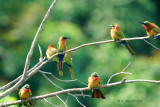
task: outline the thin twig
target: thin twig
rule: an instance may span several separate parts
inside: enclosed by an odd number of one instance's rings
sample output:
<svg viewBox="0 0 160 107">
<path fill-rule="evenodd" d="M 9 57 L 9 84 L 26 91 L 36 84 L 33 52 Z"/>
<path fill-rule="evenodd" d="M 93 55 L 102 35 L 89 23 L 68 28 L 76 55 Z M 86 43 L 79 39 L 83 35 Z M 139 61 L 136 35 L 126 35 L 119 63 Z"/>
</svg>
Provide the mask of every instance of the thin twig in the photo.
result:
<svg viewBox="0 0 160 107">
<path fill-rule="evenodd" d="M 60 107 L 58 106 L 57 106 L 50 102 L 45 98 L 44 99 L 45 101 L 51 105 L 55 107 Z"/>
<path fill-rule="evenodd" d="M 80 94 L 73 94 L 76 96 L 80 96 L 87 97 L 91 97 L 91 95 L 87 95 L 83 94 L 84 95 Z"/>
<path fill-rule="evenodd" d="M 54 83 L 54 82 L 49 79 L 46 75 L 42 73 L 43 76 L 50 82 L 55 86 L 60 89 L 63 90 L 63 88 L 62 88 Z"/>
<path fill-rule="evenodd" d="M 130 61 L 128 64 L 122 71 L 123 72 L 126 70 L 131 63 Z"/>
<path fill-rule="evenodd" d="M 71 80 L 62 80 L 56 77 L 50 72 L 46 72 L 39 70 L 40 73 L 42 73 L 50 75 L 55 79 L 62 82 L 73 82 L 77 81 L 86 86 L 88 86 L 88 85 L 84 83 L 77 79 Z"/>
<path fill-rule="evenodd" d="M 57 95 L 56 95 L 59 100 L 67 107 L 68 107 L 64 101 Z"/>
<path fill-rule="evenodd" d="M 64 90 L 64 89 L 57 85 L 51 80 L 42 72 L 41 72 L 44 77 L 51 83 L 58 88 L 62 90 Z M 85 107 L 78 99 L 79 98 L 74 95 L 68 92 L 68 94 L 72 96 L 76 99 L 79 104 Z"/>
<path fill-rule="evenodd" d="M 144 39 L 145 42 L 150 45 L 154 48 L 158 50 L 160 50 L 160 48 L 157 47 L 146 40 Z"/>
<path fill-rule="evenodd" d="M 122 74 L 132 74 L 128 72 L 124 72 L 128 67 L 131 63 L 130 61 L 129 63 L 121 72 L 114 74 L 108 79 L 107 84 L 109 84 L 112 78 L 117 75 Z"/>
<path fill-rule="evenodd" d="M 61 107 L 65 104 L 59 105 L 61 106 L 56 106 L 56 105 L 50 102 L 45 98 L 43 99 L 50 104 L 55 107 Z M 67 103 L 69 96 L 68 94 L 65 102 L 66 103 Z"/>
<path fill-rule="evenodd" d="M 81 103 L 77 97 L 76 98 L 77 101 L 81 106 L 86 107 L 86 106 Z"/>
<path fill-rule="evenodd" d="M 86 107 L 86 106 L 81 103 L 78 99 L 78 97 L 68 92 L 68 94 L 74 97 L 81 106 Z"/>
</svg>

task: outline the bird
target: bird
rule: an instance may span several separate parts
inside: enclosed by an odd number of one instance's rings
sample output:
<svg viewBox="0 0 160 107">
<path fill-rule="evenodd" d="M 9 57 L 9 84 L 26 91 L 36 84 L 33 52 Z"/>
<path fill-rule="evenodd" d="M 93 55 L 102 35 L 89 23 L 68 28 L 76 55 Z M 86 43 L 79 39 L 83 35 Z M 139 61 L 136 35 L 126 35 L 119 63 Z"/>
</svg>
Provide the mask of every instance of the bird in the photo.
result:
<svg viewBox="0 0 160 107">
<path fill-rule="evenodd" d="M 148 21 L 143 21 L 145 22 L 140 22 L 145 29 L 148 36 L 150 37 L 154 37 L 159 40 L 160 40 L 160 35 L 158 35 L 160 32 L 160 28 L 156 25 L 155 24 Z M 155 36 L 156 35 L 158 36 Z"/>
<path fill-rule="evenodd" d="M 92 91 L 92 98 L 98 98 L 105 99 L 105 97 L 98 88 L 100 84 L 101 79 L 95 71 L 94 73 L 92 73 L 90 77 L 88 79 L 88 86 L 90 89 L 94 89 Z"/>
<path fill-rule="evenodd" d="M 46 55 L 48 59 L 53 55 L 57 53 L 57 49 L 54 47 L 55 46 L 50 44 L 47 49 L 46 51 Z M 53 57 L 52 60 L 53 61 L 58 64 L 58 58 L 57 57 Z"/>
<path fill-rule="evenodd" d="M 31 92 L 29 84 L 24 85 L 21 89 L 20 89 L 18 94 L 19 94 L 20 99 L 23 100 L 28 98 L 32 96 L 32 92 Z M 27 106 L 31 107 L 32 105 L 33 104 L 29 101 L 30 102 L 27 102 L 22 105 Z"/>
<path fill-rule="evenodd" d="M 47 49 L 46 51 L 46 55 L 48 59 L 53 55 L 57 53 L 57 49 L 52 45 L 50 44 Z M 58 63 L 59 61 L 57 56 L 55 57 L 54 58 L 53 56 L 52 61 L 56 63 L 58 67 Z M 63 71 L 59 71 L 59 76 L 63 76 Z"/>
<path fill-rule="evenodd" d="M 135 55 L 135 53 L 130 47 L 127 42 L 128 41 L 122 40 L 119 39 L 125 38 L 125 37 L 118 24 L 112 24 L 114 25 L 110 25 L 108 26 L 112 27 L 111 32 L 111 36 L 113 40 L 118 41 L 119 41 L 119 42 L 122 46 L 127 48 L 131 55 Z"/>
<path fill-rule="evenodd" d="M 58 53 L 63 52 L 66 50 L 66 39 L 70 39 L 72 38 L 68 37 L 61 36 L 57 45 L 57 49 Z M 62 54 L 58 54 L 58 58 L 59 62 L 58 60 L 58 65 L 57 69 L 58 71 L 62 71 L 63 69 L 63 58 L 65 54 L 66 53 Z M 59 75 L 63 76 L 63 73 L 64 72 L 61 72 L 62 74 Z"/>
<path fill-rule="evenodd" d="M 63 59 L 66 64 L 67 65 L 68 65 L 71 75 L 71 77 L 74 81 L 75 77 L 74 79 L 73 66 L 72 59 L 69 52 L 67 52 L 66 51 L 65 55 Z M 67 47 L 66 46 L 66 50 L 67 51 Z"/>
</svg>

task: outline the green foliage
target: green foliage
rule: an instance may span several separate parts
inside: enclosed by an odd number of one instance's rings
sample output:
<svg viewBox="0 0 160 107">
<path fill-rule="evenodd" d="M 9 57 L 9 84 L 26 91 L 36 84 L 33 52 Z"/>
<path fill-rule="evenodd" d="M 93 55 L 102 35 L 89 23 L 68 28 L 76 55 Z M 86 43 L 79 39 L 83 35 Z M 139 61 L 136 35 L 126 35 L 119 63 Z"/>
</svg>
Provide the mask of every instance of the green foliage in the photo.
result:
<svg viewBox="0 0 160 107">
<path fill-rule="evenodd" d="M 67 41 L 67 45 L 68 49 L 73 48 L 82 44 L 102 40 L 110 40 L 110 29 L 107 25 L 118 23 L 120 26 L 126 37 L 138 37 L 147 35 L 144 29 L 138 22 L 147 20 L 155 23 L 160 26 L 159 20 L 160 18 L 159 11 L 160 13 L 160 8 L 157 0 L 104 0 L 73 0 L 69 1 L 65 0 L 59 0 L 43 27 L 39 37 L 31 60 L 31 64 L 30 68 L 38 62 L 39 58 L 38 43 L 41 47 L 44 55 L 48 45 L 51 44 L 57 45 L 60 36 L 65 35 L 71 37 L 72 39 Z M 137 40 L 128 42 L 131 47 L 136 52 L 136 56 L 131 56 L 128 51 L 117 43 L 113 43 L 97 45 L 85 47 L 70 53 L 73 59 L 73 70 L 76 78 L 87 84 L 88 77 L 94 72 L 98 72 L 102 80 L 101 84 L 107 83 L 108 78 L 115 73 L 122 71 L 129 62 L 132 62 L 130 66 L 125 70 L 132 73 L 132 75 L 128 75 L 122 74 L 115 77 L 110 81 L 113 82 L 119 81 L 126 77 L 128 79 L 144 79 L 159 80 L 160 70 L 159 62 L 160 58 L 160 52 L 156 50 L 141 40 Z M 22 74 L 26 57 L 32 41 L 41 22 L 46 12 L 52 1 L 38 0 L 34 1 L 30 0 L 16 0 L 5 1 L 1 0 L 0 7 L 0 72 L 0 76 L 1 86 L 14 79 L 21 74 Z M 154 106 L 160 106 L 159 100 L 160 96 L 159 91 L 160 88 L 158 84 L 142 83 L 135 83 L 133 84 L 129 84 L 101 89 L 102 93 L 106 96 L 107 100 L 97 100 L 86 97 L 79 97 L 81 102 L 88 107 L 114 106 L 126 107 L 143 106 L 147 107 Z M 60 90 L 50 83 L 38 72 L 25 83 L 30 84 L 33 96 L 59 91 Z M 51 72 L 55 76 L 61 79 L 71 79 L 68 67 L 64 64 L 64 77 L 59 77 L 55 62 L 50 62 L 41 69 L 47 72 Z M 49 76 L 57 85 L 65 89 L 67 88 L 84 87 L 85 86 L 77 82 L 68 83 L 60 82 Z M 69 96 L 67 104 L 70 107 L 78 107 L 80 106 L 73 97 Z M 39 100 L 32 102 L 35 107 L 39 107 L 42 106 L 47 107 L 50 105 L 43 100 Z M 52 103 L 58 105 L 63 104 L 55 97 L 47 99 Z M 0 102 L 5 102 L 17 100 L 15 97 L 8 96 L 1 100 Z M 151 38 L 147 40 L 157 46 L 160 46 L 160 42 Z M 59 96 L 65 101 L 67 94 L 61 95 Z M 92 94 L 89 90 L 88 92 L 83 92 L 86 94 Z M 143 102 L 133 102 L 133 100 L 141 101 Z"/>
<path fill-rule="evenodd" d="M 8 96 L 5 97 L 0 100 L 0 103 L 9 102 L 17 100 L 17 98 L 13 96 L 8 95 Z M 15 107 L 15 105 L 10 105 L 12 106 L 8 106 L 11 107 Z M 0 94 L 2 93 L 1 91 Z"/>
</svg>

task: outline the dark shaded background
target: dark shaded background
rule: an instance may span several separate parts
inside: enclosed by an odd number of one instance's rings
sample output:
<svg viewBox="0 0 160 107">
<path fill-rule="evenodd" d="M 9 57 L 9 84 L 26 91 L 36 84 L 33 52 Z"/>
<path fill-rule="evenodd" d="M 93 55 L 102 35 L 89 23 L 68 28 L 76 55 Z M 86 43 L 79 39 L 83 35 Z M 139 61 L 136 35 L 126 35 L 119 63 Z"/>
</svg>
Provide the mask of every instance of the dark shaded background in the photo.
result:
<svg viewBox="0 0 160 107">
<path fill-rule="evenodd" d="M 160 26 L 160 0 L 69 0 L 59 0 L 45 24 L 40 34 L 32 58 L 30 68 L 38 62 L 39 58 L 38 43 L 41 47 L 44 55 L 48 45 L 52 44 L 56 45 L 61 35 L 70 36 L 72 39 L 67 41 L 68 48 L 73 48 L 84 43 L 111 39 L 110 34 L 110 29 L 107 25 L 118 23 L 123 31 L 126 37 L 137 37 L 146 36 L 146 32 L 139 22 L 147 20 L 155 23 Z M 159 62 L 160 58 L 160 52 L 144 42 L 143 40 L 137 40 L 135 41 L 129 41 L 130 46 L 135 50 L 136 56 L 131 56 L 127 50 L 122 47 L 117 43 L 112 43 L 90 46 L 82 48 L 71 53 L 73 60 L 75 78 L 87 84 L 88 77 L 94 72 L 98 72 L 102 80 L 102 84 L 106 83 L 109 77 L 115 73 L 122 71 L 131 60 L 131 65 L 127 68 L 126 72 L 131 72 L 132 75 L 121 74 L 113 78 L 112 82 L 119 81 L 126 77 L 128 79 L 144 79 L 159 80 L 160 70 Z M 44 16 L 52 1 L 40 0 L 0 0 L 0 82 L 0 86 L 5 84 L 14 79 L 21 74 L 22 74 L 26 57 L 31 45 L 31 43 Z M 79 97 L 81 102 L 88 107 L 118 106 L 123 107 L 148 107 L 152 106 L 156 107 L 160 106 L 160 87 L 158 84 L 144 83 L 135 83 L 131 84 L 126 84 L 118 86 L 101 89 L 107 99 L 105 100 L 97 100 L 86 97 Z M 59 89 L 55 87 L 50 83 L 39 73 L 37 73 L 26 82 L 30 84 L 32 90 L 33 96 L 35 96 L 49 93 L 59 91 Z M 56 68 L 56 64 L 50 62 L 40 70 L 53 73 L 57 77 L 61 79 L 71 79 L 69 69 L 64 65 L 64 77 L 59 77 Z M 65 89 L 77 87 L 85 87 L 85 86 L 77 82 L 66 83 L 58 81 L 49 76 L 55 83 Z M 48 103 L 43 100 L 31 101 L 35 107 L 52 107 Z M 80 107 L 77 101 L 70 95 L 67 104 L 70 107 Z M 5 102 L 18 99 L 17 92 L 13 92 L 10 96 L 5 99 L 2 99 L 0 102 Z M 48 98 L 51 103 L 58 105 L 63 104 L 56 97 Z M 160 46 L 160 41 L 152 39 L 147 39 L 152 43 L 158 47 Z M 67 94 L 59 96 L 65 101 Z M 92 94 L 89 90 L 88 92 L 83 92 L 86 94 Z M 129 100 L 129 102 L 125 102 L 125 100 Z M 142 102 L 135 102 L 140 100 Z M 134 102 L 130 101 L 137 100 Z"/>
</svg>

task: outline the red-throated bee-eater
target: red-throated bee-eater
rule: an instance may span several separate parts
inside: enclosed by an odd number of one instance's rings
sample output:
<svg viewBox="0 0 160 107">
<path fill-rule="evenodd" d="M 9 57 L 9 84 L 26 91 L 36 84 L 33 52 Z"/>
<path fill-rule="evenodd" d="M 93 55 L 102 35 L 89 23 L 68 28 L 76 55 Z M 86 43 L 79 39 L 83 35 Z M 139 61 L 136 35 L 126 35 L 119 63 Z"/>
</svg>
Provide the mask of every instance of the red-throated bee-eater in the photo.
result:
<svg viewBox="0 0 160 107">
<path fill-rule="evenodd" d="M 153 37 L 158 34 L 160 33 L 160 28 L 156 25 L 155 24 L 148 21 L 143 21 L 145 22 L 140 22 L 143 26 L 145 28 L 146 32 L 149 37 Z M 155 36 L 156 39 L 160 40 L 160 36 L 159 34 L 156 38 Z"/>
<path fill-rule="evenodd" d="M 118 24 L 112 24 L 114 25 L 110 25 L 108 26 L 112 27 L 111 32 L 111 36 L 113 40 L 117 41 L 117 39 L 122 46 L 127 48 L 131 55 L 135 55 L 135 53 L 130 47 L 127 42 L 128 41 L 122 40 L 124 41 L 119 41 L 120 39 L 125 38 L 125 37 Z"/>
<path fill-rule="evenodd" d="M 65 53 L 65 55 L 63 59 L 67 66 L 68 64 L 69 68 L 71 75 L 71 77 L 74 81 L 75 77 L 74 79 L 73 66 L 72 59 L 69 52 Z M 66 46 L 66 50 L 67 52 L 67 48 Z"/>
<path fill-rule="evenodd" d="M 30 91 L 30 86 L 28 84 L 24 85 L 20 90 L 19 93 L 18 93 L 21 100 L 26 99 L 32 96 L 31 89 Z M 30 101 L 29 102 L 22 104 L 25 106 L 27 106 L 31 107 L 32 105 Z"/>
<path fill-rule="evenodd" d="M 57 49 L 52 45 L 49 45 L 46 52 L 46 55 L 48 59 L 53 55 L 57 53 Z M 57 56 L 55 57 L 53 57 L 52 60 L 53 61 L 56 63 L 57 63 L 57 66 L 59 61 Z M 63 76 L 63 71 L 59 71 L 59 76 Z"/>
<path fill-rule="evenodd" d="M 94 73 L 92 73 L 90 77 L 88 79 L 88 87 L 92 89 L 93 89 L 92 92 L 92 98 L 98 98 L 105 99 L 105 97 L 104 96 L 98 88 L 100 84 L 101 79 L 95 71 Z M 97 88 L 97 89 L 96 90 L 96 88 Z"/>
<path fill-rule="evenodd" d="M 61 36 L 58 43 L 57 48 L 58 53 L 59 52 L 62 52 L 66 50 L 66 39 L 70 39 L 70 37 L 67 37 Z M 63 69 L 63 60 L 65 53 L 63 54 L 59 54 L 58 56 L 58 60 L 59 60 L 57 69 L 58 71 L 62 71 Z M 63 74 L 62 73 L 62 75 L 63 75 Z"/>
<path fill-rule="evenodd" d="M 48 59 L 53 55 L 57 53 L 57 49 L 52 45 L 49 45 L 46 52 L 46 55 Z M 52 60 L 53 61 L 58 64 L 58 60 L 57 57 L 53 57 Z"/>
</svg>

